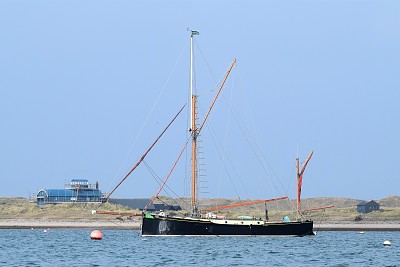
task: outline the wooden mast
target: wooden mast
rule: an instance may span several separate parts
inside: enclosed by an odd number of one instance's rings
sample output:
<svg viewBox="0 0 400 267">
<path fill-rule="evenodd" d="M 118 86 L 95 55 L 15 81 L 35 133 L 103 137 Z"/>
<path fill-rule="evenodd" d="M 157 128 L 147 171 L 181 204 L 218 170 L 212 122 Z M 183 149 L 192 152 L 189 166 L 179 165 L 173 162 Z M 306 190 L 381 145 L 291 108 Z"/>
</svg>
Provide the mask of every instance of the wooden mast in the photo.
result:
<svg viewBox="0 0 400 267">
<path fill-rule="evenodd" d="M 191 198 L 192 216 L 197 217 L 198 213 L 197 196 L 197 136 L 198 136 L 196 124 L 196 96 L 193 92 L 194 77 L 193 76 L 193 39 L 194 35 L 200 34 L 196 31 L 191 31 L 190 46 L 190 88 L 191 100 L 190 98 L 191 104 L 191 128 L 190 128 L 192 140 L 191 155 L 192 160 L 191 165 L 192 163 L 191 174 Z"/>
<path fill-rule="evenodd" d="M 196 96 L 192 94 L 192 123 L 191 127 L 192 143 L 191 151 L 192 161 L 192 169 L 191 167 L 192 175 L 192 187 L 191 191 L 192 191 L 191 195 L 192 213 L 193 216 L 196 216 L 198 212 L 197 201 L 197 138 L 198 134 L 196 124 Z"/>
<path fill-rule="evenodd" d="M 203 121 L 199 127 L 197 127 L 197 95 L 193 91 L 193 35 L 199 35 L 199 32 L 195 31 L 191 31 L 190 46 L 190 77 L 191 109 L 191 126 L 190 130 L 192 139 L 192 147 L 191 151 L 192 155 L 192 165 L 191 169 L 192 173 L 191 178 L 192 178 L 191 191 L 192 216 L 197 217 L 199 216 L 199 210 L 197 200 L 197 178 L 198 174 L 197 165 L 197 139 L 220 93 L 233 67 L 236 63 L 236 59 L 234 59 L 229 68 L 212 103 L 209 108 L 207 113 Z"/>
</svg>

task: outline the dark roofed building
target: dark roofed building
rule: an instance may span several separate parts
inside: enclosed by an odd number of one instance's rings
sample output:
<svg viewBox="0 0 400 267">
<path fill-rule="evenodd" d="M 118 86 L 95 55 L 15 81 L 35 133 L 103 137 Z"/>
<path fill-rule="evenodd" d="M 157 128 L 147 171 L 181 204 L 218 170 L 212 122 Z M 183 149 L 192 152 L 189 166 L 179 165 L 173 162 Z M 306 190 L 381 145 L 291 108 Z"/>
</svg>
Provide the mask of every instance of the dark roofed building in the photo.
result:
<svg viewBox="0 0 400 267">
<path fill-rule="evenodd" d="M 378 210 L 380 209 L 380 205 L 376 202 L 372 200 L 368 202 L 366 201 L 364 201 L 360 202 L 357 206 L 357 211 L 361 213 L 367 213 Z"/>
<path fill-rule="evenodd" d="M 134 199 L 122 198 L 110 198 L 109 197 L 108 202 L 114 204 L 118 204 L 132 209 L 136 209 L 143 210 L 146 206 L 151 200 L 150 198 L 138 198 Z M 157 204 L 151 203 L 147 209 L 149 211 L 178 211 L 183 209 L 178 205 Z"/>
<path fill-rule="evenodd" d="M 109 198 L 108 201 L 109 203 L 116 204 L 131 208 L 132 209 L 136 209 L 143 210 L 146 206 L 151 200 L 152 199 L 146 198 L 129 199 L 125 198 Z M 153 203 L 146 209 L 149 211 L 154 211 L 156 210 Z"/>
</svg>

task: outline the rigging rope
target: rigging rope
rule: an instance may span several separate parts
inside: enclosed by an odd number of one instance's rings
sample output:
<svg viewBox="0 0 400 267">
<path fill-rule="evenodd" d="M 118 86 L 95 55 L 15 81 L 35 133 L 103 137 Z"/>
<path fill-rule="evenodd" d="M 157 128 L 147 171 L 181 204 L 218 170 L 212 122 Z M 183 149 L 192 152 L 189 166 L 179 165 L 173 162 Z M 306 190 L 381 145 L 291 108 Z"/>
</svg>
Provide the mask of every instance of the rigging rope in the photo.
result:
<svg viewBox="0 0 400 267">
<path fill-rule="evenodd" d="M 179 115 L 182 111 L 186 105 L 186 103 L 179 111 L 175 116 L 164 129 L 161 133 L 150 146 L 137 162 L 135 165 L 124 177 L 117 185 L 103 200 L 107 201 L 108 199 L 117 188 L 127 179 L 130 175 L 143 161 L 147 155 L 150 151 L 155 145 L 167 130 Z"/>
<path fill-rule="evenodd" d="M 156 182 L 157 182 L 159 186 L 162 184 L 162 180 L 150 166 L 144 160 L 144 163 L 149 172 L 153 177 Z M 168 185 L 165 185 L 165 187 L 169 189 L 174 196 L 179 197 L 179 195 L 172 190 Z M 164 191 L 170 198 L 171 196 L 165 189 Z"/>
<path fill-rule="evenodd" d="M 210 133 L 211 138 L 217 151 L 217 154 L 221 161 L 221 169 L 219 181 L 221 185 L 222 169 L 225 169 L 225 171 L 234 190 L 238 199 L 240 199 L 240 196 L 233 181 L 232 177 L 229 171 L 228 172 L 227 164 L 224 162 L 228 161 L 232 167 L 231 168 L 235 172 L 237 177 L 239 177 L 239 181 L 242 182 L 242 185 L 245 189 L 245 183 L 241 181 L 237 171 L 234 166 L 226 152 L 226 141 L 228 136 L 228 132 L 226 131 L 225 145 L 222 145 L 215 132 L 211 126 L 209 121 L 205 121 L 205 125 Z M 226 74 L 222 76 L 220 81 L 215 83 L 216 88 L 218 88 L 219 84 L 226 80 L 227 75 Z M 218 187 L 218 195 L 219 197 L 220 184 Z M 201 108 L 200 106 L 199 108 L 204 114 L 205 112 Z M 232 69 L 232 63 L 228 69 Z M 227 128 L 229 124 L 230 119 L 227 123 Z M 226 158 L 225 160 L 225 156 L 227 156 Z"/>
<path fill-rule="evenodd" d="M 224 153 L 221 162 L 220 172 L 219 179 L 218 191 L 217 195 L 217 199 L 219 199 L 220 195 L 220 190 L 221 186 L 222 176 L 224 160 L 226 153 Z M 226 127 L 224 144 L 222 149 L 224 150 L 222 151 L 226 151 L 227 142 L 228 138 L 228 130 L 230 122 L 230 112 L 228 118 L 228 119 L 226 123 Z M 216 202 L 217 206 L 219 206 L 220 205 L 218 201 Z M 230 100 L 232 97 L 232 89 L 231 91 Z M 236 189 L 235 187 L 235 191 L 238 196 L 238 193 Z"/>
<path fill-rule="evenodd" d="M 165 184 L 163 188 L 163 192 L 175 202 L 175 203 L 179 205 L 181 204 L 177 202 L 172 195 L 173 195 L 179 199 L 181 199 L 184 204 L 190 206 L 190 204 L 183 200 L 182 199 L 175 191 L 166 184 Z M 151 174 L 160 187 L 163 181 L 162 180 L 150 166 L 146 161 L 143 161 L 150 174 Z M 165 189 L 166 187 L 170 192 L 170 193 Z M 160 200 L 158 197 L 156 198 Z"/>
<path fill-rule="evenodd" d="M 258 146 L 254 138 L 250 133 L 249 131 L 246 132 L 242 126 L 245 123 L 241 123 L 240 117 L 236 114 L 234 110 L 232 110 L 230 105 L 227 104 L 227 105 L 231 112 L 236 123 L 239 127 L 241 131 L 247 142 L 251 148 L 258 161 L 264 170 L 265 174 L 270 178 L 269 180 L 272 185 L 273 188 L 281 195 L 280 191 L 275 184 L 272 179 L 273 175 L 283 189 L 284 188 L 281 183 L 280 180 L 268 161 L 265 156 L 261 149 Z M 264 163 L 265 162 L 267 166 L 272 173 L 271 177 L 269 173 L 269 172 Z M 223 95 L 222 97 L 226 104 L 228 102 Z M 240 71 L 238 64 L 237 63 L 236 71 Z M 260 157 L 259 155 L 261 155 L 261 159 Z"/>
<path fill-rule="evenodd" d="M 134 148 L 134 146 L 137 142 L 138 138 L 140 137 L 150 118 L 153 113 L 155 108 L 158 104 L 161 97 L 163 95 L 172 76 L 175 71 L 178 64 L 180 62 L 185 50 L 185 49 L 186 48 L 182 49 L 180 54 L 171 71 L 161 90 L 158 95 L 155 102 L 146 117 L 144 122 L 136 136 L 132 141 L 129 147 L 131 147 L 130 148 L 126 154 L 125 157 L 120 164 L 119 168 L 118 168 L 113 177 L 113 181 L 117 180 L 118 173 L 120 173 L 122 169 L 123 165 L 125 165 L 127 161 L 129 156 L 132 152 Z"/>
</svg>

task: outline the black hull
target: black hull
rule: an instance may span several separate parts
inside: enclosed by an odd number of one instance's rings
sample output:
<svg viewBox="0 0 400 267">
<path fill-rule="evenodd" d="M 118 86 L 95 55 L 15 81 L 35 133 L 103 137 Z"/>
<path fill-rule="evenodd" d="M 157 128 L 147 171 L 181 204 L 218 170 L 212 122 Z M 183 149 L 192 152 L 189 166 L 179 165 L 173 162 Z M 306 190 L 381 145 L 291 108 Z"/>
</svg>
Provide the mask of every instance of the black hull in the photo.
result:
<svg viewBox="0 0 400 267">
<path fill-rule="evenodd" d="M 168 217 L 159 217 L 149 218 L 143 217 L 142 226 L 142 236 L 300 236 L 313 235 L 313 221 L 295 222 L 290 222 L 286 223 L 282 222 L 272 223 L 268 223 L 260 225 L 249 225 L 227 224 L 214 223 L 214 222 L 208 220 L 192 219 L 188 219 Z"/>
</svg>

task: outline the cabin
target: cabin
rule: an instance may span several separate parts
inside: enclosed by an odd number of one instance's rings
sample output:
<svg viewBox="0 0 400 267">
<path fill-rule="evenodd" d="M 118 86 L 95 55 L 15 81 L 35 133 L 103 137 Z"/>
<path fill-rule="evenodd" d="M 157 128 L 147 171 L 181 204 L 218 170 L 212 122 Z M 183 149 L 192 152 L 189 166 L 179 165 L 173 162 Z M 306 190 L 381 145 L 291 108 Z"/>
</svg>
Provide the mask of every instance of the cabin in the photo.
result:
<svg viewBox="0 0 400 267">
<path fill-rule="evenodd" d="M 364 213 L 368 213 L 374 211 L 376 211 L 380 209 L 380 205 L 376 202 L 372 200 L 368 202 L 367 201 L 363 201 L 357 205 L 357 212 Z"/>
<path fill-rule="evenodd" d="M 39 190 L 36 196 L 37 204 L 39 206 L 50 204 L 69 203 L 69 202 L 78 203 L 97 203 L 102 202 L 104 196 L 100 190 L 98 182 L 97 181 L 95 185 L 91 185 L 87 179 L 72 179 L 69 184 L 65 184 L 64 189 L 43 189 Z"/>
<path fill-rule="evenodd" d="M 160 204 L 159 204 L 154 204 L 156 212 L 157 211 L 179 211 L 183 209 L 178 205 L 174 205 Z"/>
</svg>

